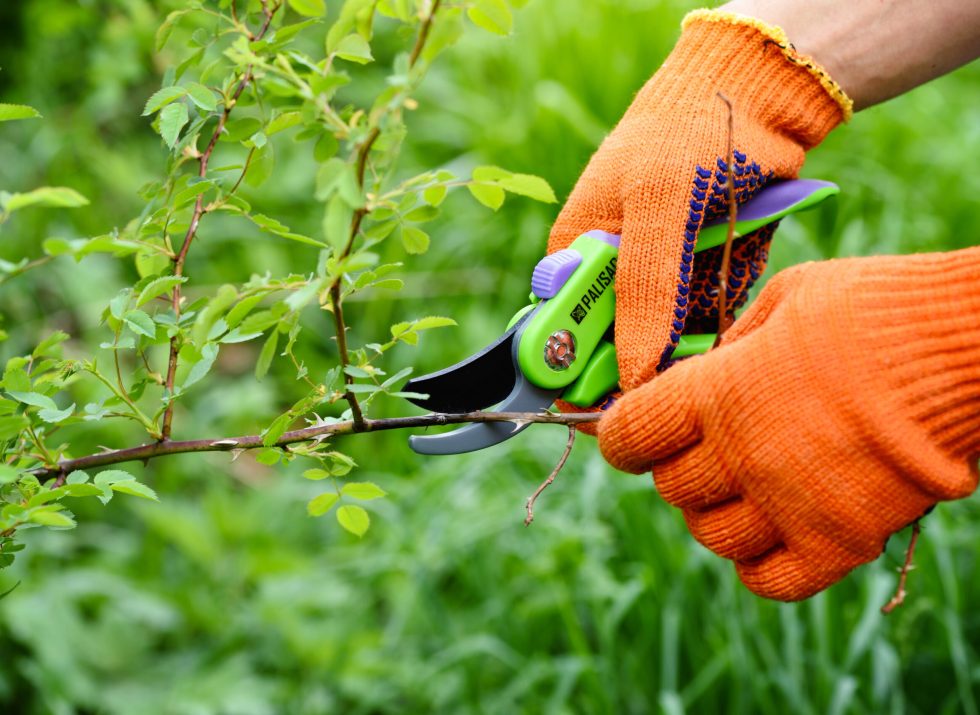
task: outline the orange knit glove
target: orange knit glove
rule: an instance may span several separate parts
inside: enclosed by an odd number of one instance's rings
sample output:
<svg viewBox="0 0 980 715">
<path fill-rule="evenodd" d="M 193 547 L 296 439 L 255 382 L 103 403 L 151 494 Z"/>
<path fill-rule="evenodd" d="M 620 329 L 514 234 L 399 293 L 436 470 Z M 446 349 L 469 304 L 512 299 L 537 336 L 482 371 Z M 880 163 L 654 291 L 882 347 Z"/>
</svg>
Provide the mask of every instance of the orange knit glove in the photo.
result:
<svg viewBox="0 0 980 715">
<path fill-rule="evenodd" d="M 806 151 L 820 142 L 830 130 L 850 115 L 851 102 L 818 65 L 794 51 L 781 29 L 727 12 L 700 10 L 687 15 L 678 44 L 588 164 L 551 231 L 549 253 L 568 246 L 578 235 L 595 228 L 622 235 L 616 282 L 616 341 L 622 389 L 631 390 L 667 366 L 692 310 L 704 317 L 715 303 L 709 286 L 692 278 L 693 250 L 702 223 L 727 212 L 728 111 L 718 92 L 733 103 L 736 199 L 744 202 L 772 179 L 796 177 Z M 767 260 L 768 236 L 755 236 L 736 250 L 729 306 L 737 306 Z M 709 252 L 698 255 L 696 270 L 718 262 Z"/>
<path fill-rule="evenodd" d="M 758 595 L 784 600 L 803 599 L 839 580 L 852 569 L 879 556 L 889 535 L 920 517 L 936 502 L 968 496 L 978 484 L 977 459 L 980 454 L 980 251 L 979 247 L 946 254 L 850 259 L 798 266 L 775 276 L 748 311 L 737 320 L 718 349 L 683 362 L 617 401 L 599 424 L 600 447 L 611 464 L 634 473 L 652 471 L 657 489 L 667 502 L 682 508 L 692 534 L 709 549 L 733 561 L 744 584 Z"/>
</svg>

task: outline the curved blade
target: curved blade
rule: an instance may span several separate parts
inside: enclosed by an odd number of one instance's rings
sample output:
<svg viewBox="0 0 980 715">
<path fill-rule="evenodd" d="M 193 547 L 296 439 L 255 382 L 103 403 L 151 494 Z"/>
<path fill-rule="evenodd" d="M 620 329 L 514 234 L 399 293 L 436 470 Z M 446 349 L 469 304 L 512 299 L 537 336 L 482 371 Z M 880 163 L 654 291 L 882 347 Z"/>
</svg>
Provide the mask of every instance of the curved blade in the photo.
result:
<svg viewBox="0 0 980 715">
<path fill-rule="evenodd" d="M 507 398 L 515 386 L 516 374 L 512 353 L 514 337 L 527 318 L 520 320 L 495 341 L 473 355 L 456 364 L 438 371 L 409 380 L 401 390 L 427 394 L 429 399 L 408 398 L 413 404 L 433 412 L 452 413 L 469 412 L 496 404 Z"/>
<path fill-rule="evenodd" d="M 471 424 L 459 429 L 437 435 L 421 436 L 417 435 L 409 437 L 409 445 L 416 453 L 430 455 L 446 455 L 476 451 L 502 442 L 514 436 L 525 429 L 530 423 L 494 422 Z M 562 390 L 545 390 L 534 385 L 518 372 L 517 381 L 508 397 L 497 407 L 497 411 L 535 413 L 543 411 L 550 407 Z"/>
</svg>

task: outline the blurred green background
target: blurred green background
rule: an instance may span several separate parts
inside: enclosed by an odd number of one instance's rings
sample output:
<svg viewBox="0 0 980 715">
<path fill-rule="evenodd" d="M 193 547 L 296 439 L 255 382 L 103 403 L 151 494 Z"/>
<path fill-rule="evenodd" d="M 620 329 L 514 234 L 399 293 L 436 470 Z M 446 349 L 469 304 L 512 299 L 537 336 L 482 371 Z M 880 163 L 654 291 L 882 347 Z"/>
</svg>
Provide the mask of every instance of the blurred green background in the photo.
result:
<svg viewBox="0 0 980 715">
<path fill-rule="evenodd" d="M 760 601 L 739 585 L 730 566 L 692 542 L 679 515 L 656 496 L 648 477 L 624 477 L 605 465 L 591 440 L 581 439 L 555 485 L 541 499 L 532 528 L 522 526 L 523 501 L 551 468 L 565 441 L 564 430 L 540 425 L 505 445 L 478 455 L 423 459 L 408 451 L 403 433 L 374 434 L 344 442 L 361 465 L 357 476 L 384 486 L 392 498 L 371 502 L 373 529 L 359 542 L 329 519 L 306 518 L 305 502 L 320 489 L 297 476 L 303 465 L 271 468 L 223 454 L 175 457 L 134 468 L 161 493 L 161 504 L 116 499 L 106 508 L 80 512 L 77 531 L 24 533 L 29 548 L 13 568 L 0 574 L 0 592 L 21 583 L 0 605 L 0 711 L 14 713 L 538 713 L 977 713 L 980 694 L 977 544 L 980 539 L 980 511 L 976 498 L 942 506 L 927 519 L 906 606 L 886 619 L 877 610 L 890 596 L 909 535 L 899 535 L 882 558 L 807 603 L 789 605 Z M 531 0 L 517 15 L 515 33 L 505 40 L 474 30 L 439 60 L 424 84 L 401 162 L 406 173 L 444 164 L 462 171 L 486 162 L 544 176 L 565 197 L 595 147 L 671 48 L 690 2 L 643 0 Z M 45 118 L 0 128 L 0 188 L 13 191 L 44 184 L 73 186 L 93 201 L 83 210 L 21 212 L 4 227 L 0 258 L 38 257 L 43 238 L 92 236 L 124 224 L 143 208 L 135 187 L 161 175 L 165 152 L 140 110 L 166 68 L 180 59 L 179 43 L 154 56 L 153 33 L 174 2 L 33 0 L 0 3 L 0 101 L 31 103 Z M 980 174 L 970 167 L 980 152 L 980 66 L 972 66 L 860 115 L 813 152 L 804 174 L 838 181 L 844 192 L 835 206 L 782 224 L 772 268 L 826 256 L 950 249 L 976 244 Z M 453 316 L 461 327 L 426 334 L 418 348 L 394 351 L 388 367 L 440 368 L 495 337 L 526 295 L 528 270 L 540 254 L 557 208 L 513 197 L 493 216 L 464 194 L 452 194 L 428 255 L 407 261 L 407 289 L 394 300 L 381 294 L 347 308 L 356 343 L 378 338 L 393 320 L 433 313 Z M 0 344 L 0 360 L 25 351 L 55 327 L 73 333 L 67 354 L 86 355 L 105 339 L 97 318 L 106 301 L 135 275 L 129 263 L 98 255 L 76 264 L 65 257 L 0 287 L 9 340 Z M 175 416 L 176 437 L 253 433 L 300 394 L 291 367 L 280 365 L 260 384 L 250 374 L 259 346 L 248 343 L 223 349 L 218 372 Z M 239 224 L 205 223 L 188 265 L 194 293 L 260 273 L 310 270 L 316 250 L 260 236 Z M 313 159 L 283 143 L 273 179 L 250 201 L 298 230 L 316 230 L 322 212 L 312 199 Z M 326 316 L 310 310 L 300 353 L 320 374 L 336 360 Z M 124 446 L 133 435 L 112 426 L 76 433 L 77 450 Z M 374 416 L 410 413 L 391 400 L 375 406 Z M 399 41 L 381 30 L 377 48 Z"/>
</svg>

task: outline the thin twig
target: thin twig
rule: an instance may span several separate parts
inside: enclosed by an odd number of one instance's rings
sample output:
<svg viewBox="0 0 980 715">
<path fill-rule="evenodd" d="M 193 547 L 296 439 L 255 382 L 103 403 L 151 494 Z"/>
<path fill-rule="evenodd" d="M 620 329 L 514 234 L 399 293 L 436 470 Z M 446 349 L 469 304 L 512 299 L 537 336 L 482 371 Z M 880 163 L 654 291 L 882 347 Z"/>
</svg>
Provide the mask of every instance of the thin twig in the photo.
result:
<svg viewBox="0 0 980 715">
<path fill-rule="evenodd" d="M 130 448 L 101 452 L 73 459 L 61 460 L 55 465 L 35 469 L 32 473 L 40 479 L 60 473 L 133 461 L 144 461 L 168 455 L 195 452 L 214 452 L 256 449 L 266 447 L 283 447 L 290 444 L 322 440 L 327 437 L 347 435 L 357 433 L 469 423 L 509 422 L 575 425 L 599 421 L 603 413 L 555 413 L 487 412 L 477 411 L 468 413 L 452 414 L 436 413 L 410 417 L 378 419 L 364 419 L 360 429 L 356 429 L 353 420 L 344 421 L 310 427 L 287 432 L 274 442 L 266 446 L 261 434 L 236 437 L 177 441 L 157 441 Z"/>
<path fill-rule="evenodd" d="M 912 532 L 909 544 L 906 553 L 905 561 L 900 571 L 900 576 L 898 585 L 895 594 L 888 603 L 881 607 L 882 614 L 890 614 L 897 608 L 903 604 L 907 595 L 906 584 L 908 574 L 914 567 L 912 562 L 918 538 L 921 531 L 921 520 L 917 519 L 912 526 Z"/>
<path fill-rule="evenodd" d="M 734 161 L 733 132 L 734 126 L 732 102 L 720 92 L 716 95 L 726 104 L 728 112 L 727 155 L 727 170 L 726 175 L 728 199 L 728 228 L 719 274 L 719 298 L 718 305 L 719 319 L 718 332 L 713 347 L 717 347 L 720 343 L 724 334 L 732 323 L 727 313 L 727 296 L 732 247 L 734 241 L 737 212 L 733 165 Z"/>
<path fill-rule="evenodd" d="M 555 467 L 549 475 L 538 487 L 535 491 L 528 499 L 526 503 L 526 509 L 527 515 L 524 521 L 524 525 L 528 526 L 533 522 L 534 518 L 533 508 L 537 499 L 544 490 L 553 483 L 555 479 L 565 464 L 571 452 L 574 443 L 577 430 L 574 424 L 569 424 L 568 427 L 569 432 L 568 439 L 565 449 Z"/>
<path fill-rule="evenodd" d="M 343 397 L 350 407 L 356 431 L 362 431 L 364 422 L 363 412 L 355 394 L 349 389 L 354 380 L 346 371 L 350 361 L 346 335 L 347 331 L 342 307 L 341 276 L 337 276 L 331 283 L 328 290 L 334 322 L 340 362 L 346 388 Z M 358 148 L 356 164 L 356 177 L 359 188 L 363 191 L 369 156 L 373 146 L 381 134 L 380 125 L 374 125 Z M 439 8 L 441 0 L 434 0 L 430 10 L 422 22 L 409 59 L 409 69 L 413 68 L 421 55 L 430 32 L 434 18 Z M 338 262 L 342 261 L 350 255 L 356 238 L 359 234 L 361 225 L 369 210 L 365 205 L 356 209 L 352 216 L 346 243 L 337 257 Z"/>
<path fill-rule="evenodd" d="M 252 66 L 248 64 L 231 98 L 227 100 L 214 131 L 204 151 L 199 158 L 198 177 L 205 179 L 210 158 L 221 135 L 231 112 L 252 78 Z M 170 341 L 167 374 L 164 382 L 167 394 L 170 399 L 164 410 L 160 435 L 161 442 L 168 440 L 171 433 L 173 414 L 176 402 L 173 396 L 181 340 L 176 334 Z M 190 247 L 196 235 L 200 221 L 205 212 L 202 193 L 197 197 L 189 225 L 179 251 L 173 260 L 175 276 L 179 277 L 183 275 L 185 261 Z M 262 9 L 265 19 L 259 31 L 252 39 L 260 40 L 268 30 L 273 16 L 279 8 L 280 3 L 271 7 L 263 0 Z M 179 283 L 173 289 L 171 302 L 174 314 L 179 319 L 181 312 L 181 287 Z"/>
</svg>

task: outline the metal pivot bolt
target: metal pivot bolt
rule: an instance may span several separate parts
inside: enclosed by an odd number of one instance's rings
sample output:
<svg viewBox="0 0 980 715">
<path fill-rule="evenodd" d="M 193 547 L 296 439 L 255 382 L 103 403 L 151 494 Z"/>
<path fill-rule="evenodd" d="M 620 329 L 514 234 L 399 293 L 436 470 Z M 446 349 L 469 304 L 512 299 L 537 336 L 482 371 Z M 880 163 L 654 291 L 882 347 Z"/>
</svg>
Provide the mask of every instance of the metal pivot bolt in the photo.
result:
<svg viewBox="0 0 980 715">
<path fill-rule="evenodd" d="M 544 359 L 549 368 L 556 371 L 561 371 L 569 368 L 576 358 L 575 351 L 576 344 L 574 336 L 570 331 L 562 329 L 551 334 L 548 338 L 544 347 Z"/>
</svg>

